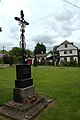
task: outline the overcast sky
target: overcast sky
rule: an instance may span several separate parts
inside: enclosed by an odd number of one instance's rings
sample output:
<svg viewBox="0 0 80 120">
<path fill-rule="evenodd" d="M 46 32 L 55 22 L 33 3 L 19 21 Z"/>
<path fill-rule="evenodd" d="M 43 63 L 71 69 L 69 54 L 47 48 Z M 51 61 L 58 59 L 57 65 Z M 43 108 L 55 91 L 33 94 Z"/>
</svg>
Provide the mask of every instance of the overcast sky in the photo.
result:
<svg viewBox="0 0 80 120">
<path fill-rule="evenodd" d="M 35 45 L 39 42 L 44 42 L 42 43 L 46 46 L 47 50 L 48 51 L 53 49 L 53 46 L 58 45 L 64 41 L 67 40 L 70 42 L 74 42 L 75 45 L 80 48 L 80 9 L 73 6 L 67 3 L 62 0 L 0 0 L 0 27 L 2 27 L 3 32 L 0 32 L 0 51 L 4 45 L 5 47 L 6 48 L 4 49 L 9 50 L 16 46 L 19 47 L 20 37 L 20 26 L 17 24 L 20 24 L 16 21 L 15 21 L 14 17 L 20 17 L 20 10 L 23 10 L 24 12 L 24 16 L 25 20 L 29 22 L 29 26 L 26 26 L 25 30 L 27 31 L 25 33 L 26 49 L 34 50 Z M 80 0 L 67 0 L 70 2 L 80 7 Z"/>
</svg>

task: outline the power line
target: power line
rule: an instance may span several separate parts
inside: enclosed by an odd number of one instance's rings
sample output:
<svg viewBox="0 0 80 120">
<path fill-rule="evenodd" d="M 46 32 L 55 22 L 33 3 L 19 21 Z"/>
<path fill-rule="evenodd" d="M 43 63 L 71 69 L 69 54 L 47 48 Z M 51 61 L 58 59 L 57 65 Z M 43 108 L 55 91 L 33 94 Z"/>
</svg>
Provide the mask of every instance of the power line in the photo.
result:
<svg viewBox="0 0 80 120">
<path fill-rule="evenodd" d="M 73 6 L 79 9 L 80 9 L 80 7 L 66 0 L 62 0 L 65 2 L 72 5 Z"/>
</svg>

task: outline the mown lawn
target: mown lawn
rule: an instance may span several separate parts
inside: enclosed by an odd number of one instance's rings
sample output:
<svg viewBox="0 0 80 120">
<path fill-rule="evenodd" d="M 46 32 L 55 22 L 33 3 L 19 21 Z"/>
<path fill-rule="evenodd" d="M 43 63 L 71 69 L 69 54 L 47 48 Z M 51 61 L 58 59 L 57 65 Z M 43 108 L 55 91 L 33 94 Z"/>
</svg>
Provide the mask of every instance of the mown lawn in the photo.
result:
<svg viewBox="0 0 80 120">
<path fill-rule="evenodd" d="M 38 120 L 80 120 L 80 68 L 60 68 L 52 67 L 44 66 L 46 67 L 39 66 L 37 67 L 32 67 L 32 75 L 34 82 L 36 90 L 36 93 L 40 94 L 38 95 L 43 95 L 49 98 L 52 98 L 53 100 L 53 102 L 50 107 L 46 110 L 40 113 Z M 15 68 L 7 68 L 5 69 L 0 69 L 0 106 L 4 104 L 7 101 L 13 98 L 13 95 L 14 81 L 16 78 L 15 72 Z"/>
</svg>

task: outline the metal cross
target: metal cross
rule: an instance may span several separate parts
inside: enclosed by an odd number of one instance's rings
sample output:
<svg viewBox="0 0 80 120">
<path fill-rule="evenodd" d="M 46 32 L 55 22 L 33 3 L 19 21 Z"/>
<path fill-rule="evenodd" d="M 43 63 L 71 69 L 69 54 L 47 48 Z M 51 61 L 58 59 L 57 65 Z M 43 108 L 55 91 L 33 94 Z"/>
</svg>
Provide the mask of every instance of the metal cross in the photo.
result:
<svg viewBox="0 0 80 120">
<path fill-rule="evenodd" d="M 25 34 L 25 26 L 30 24 L 24 20 L 24 14 L 22 9 L 20 12 L 21 17 L 20 18 L 16 17 L 14 19 L 18 21 L 20 26 L 21 26 L 20 31 L 21 33 L 20 38 L 21 42 L 20 40 L 20 46 L 22 50 L 22 62 L 24 65 L 25 61 L 25 52 L 24 54 L 25 48 L 26 46 L 24 32 Z"/>
</svg>

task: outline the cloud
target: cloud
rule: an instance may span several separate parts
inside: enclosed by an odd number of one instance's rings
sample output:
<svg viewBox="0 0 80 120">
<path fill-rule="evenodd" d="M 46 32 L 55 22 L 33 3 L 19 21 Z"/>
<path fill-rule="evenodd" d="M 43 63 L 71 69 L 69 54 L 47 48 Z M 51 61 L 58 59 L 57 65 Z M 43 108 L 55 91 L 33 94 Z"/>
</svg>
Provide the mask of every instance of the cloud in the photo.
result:
<svg viewBox="0 0 80 120">
<path fill-rule="evenodd" d="M 67 21 L 68 21 L 74 17 L 74 13 L 72 11 L 68 10 L 64 10 L 63 12 L 62 10 L 62 13 L 57 14 L 55 17 L 56 20 L 60 22 Z"/>
<path fill-rule="evenodd" d="M 1 42 L 0 45 L 0 50 L 2 50 L 4 45 L 4 49 L 6 50 L 11 50 L 13 46 L 14 47 L 18 44 L 8 41 L 10 42 L 7 41 L 3 41 L 5 42 Z"/>
<path fill-rule="evenodd" d="M 20 17 L 20 10 L 22 9 L 24 12 L 24 18 L 30 23 L 28 27 L 26 27 L 25 38 L 26 43 L 28 47 L 28 49 L 30 48 L 35 49 L 33 48 L 37 42 L 43 42 L 47 47 L 49 49 L 54 45 L 63 41 L 67 38 L 67 40 L 77 41 L 79 40 L 80 32 L 80 10 L 66 3 L 61 0 L 2 0 L 0 3 L 0 26 L 1 26 L 3 30 L 0 34 L 0 39 L 1 45 L 3 44 L 7 45 L 8 48 L 11 48 L 11 46 L 18 45 L 20 40 L 19 35 L 20 37 L 20 28 L 17 21 L 14 20 L 14 17 Z M 80 3 L 80 0 L 72 0 L 73 3 L 77 5 L 77 2 L 79 7 Z"/>
<path fill-rule="evenodd" d="M 3 0 L 0 5 L 0 15 L 4 15 L 5 17 L 5 15 L 10 16 L 15 16 L 15 15 L 19 16 L 19 13 L 21 9 L 25 10 L 23 11 L 26 12 L 26 16 L 30 16 L 31 14 L 30 10 L 26 7 L 26 6 L 29 1 L 30 0 L 26 0 L 26 2 L 23 0 Z"/>
<path fill-rule="evenodd" d="M 79 38 L 79 42 L 75 42 L 74 44 L 80 49 L 80 40 Z"/>
<path fill-rule="evenodd" d="M 48 34 L 42 34 L 44 35 L 39 35 L 33 38 L 33 41 L 36 43 L 41 42 L 39 43 L 43 42 L 45 44 L 49 44 L 50 45 L 54 43 L 55 41 L 52 39 L 56 37 L 57 36 L 53 36 Z"/>
</svg>

